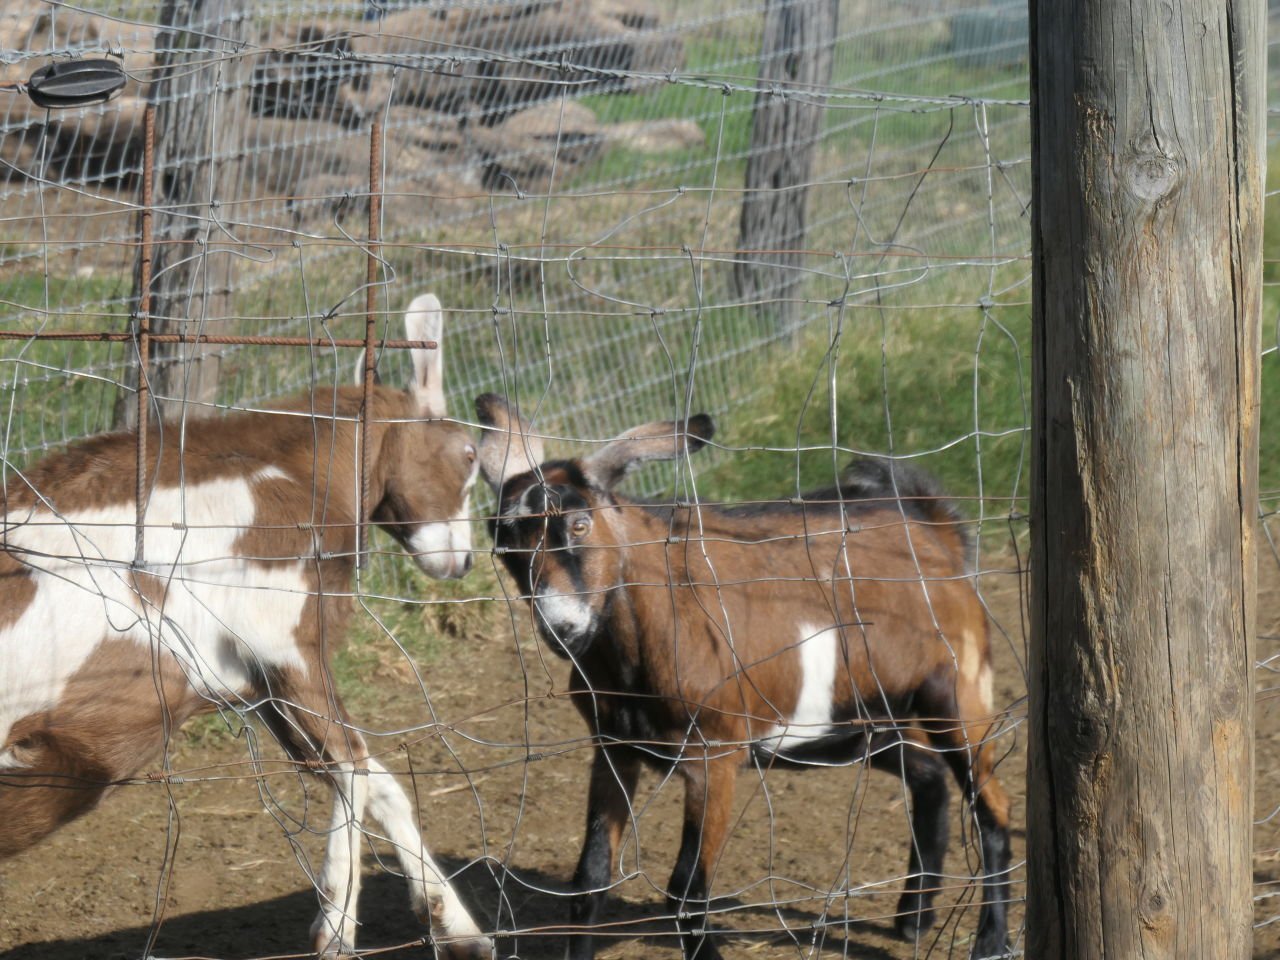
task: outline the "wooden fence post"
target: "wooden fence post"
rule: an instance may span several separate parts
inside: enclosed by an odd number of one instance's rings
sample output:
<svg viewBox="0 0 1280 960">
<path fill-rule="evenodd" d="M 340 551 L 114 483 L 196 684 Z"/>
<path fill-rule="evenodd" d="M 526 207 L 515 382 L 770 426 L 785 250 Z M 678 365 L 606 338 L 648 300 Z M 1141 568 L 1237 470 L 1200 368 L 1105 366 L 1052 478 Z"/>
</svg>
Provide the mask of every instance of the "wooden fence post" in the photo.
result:
<svg viewBox="0 0 1280 960">
<path fill-rule="evenodd" d="M 155 246 L 151 290 L 151 333 L 224 333 L 236 258 L 225 253 L 211 255 L 200 245 L 207 234 L 210 248 L 230 246 L 222 230 L 206 228 L 209 216 L 235 219 L 236 208 L 220 211 L 213 206 L 218 201 L 232 199 L 239 184 L 240 140 L 248 99 L 245 60 L 233 57 L 219 61 L 218 54 L 231 54 L 248 34 L 245 0 L 165 0 L 157 39 L 156 76 L 149 94 L 156 108 L 156 177 Z M 215 398 L 219 365 L 218 353 L 205 345 L 155 343 L 151 354 L 151 386 L 156 396 L 174 398 L 160 403 L 162 415 L 177 414 L 184 400 L 207 402 Z M 131 427 L 136 415 L 129 403 L 117 404 L 117 423 Z M 198 403 L 183 410 L 186 415 L 204 416 L 210 409 Z M 205 321 L 197 332 L 195 321 Z M 135 288 L 140 276 L 135 268 Z"/>
<path fill-rule="evenodd" d="M 767 309 L 778 331 L 789 331 L 795 324 L 796 309 L 791 301 L 802 282 L 803 255 L 786 251 L 804 248 L 806 229 L 807 184 L 825 110 L 822 92 L 830 83 L 840 0 L 768 0 L 763 33 L 759 82 L 752 120 L 751 147 L 745 174 L 746 193 L 741 208 L 739 242 L 740 250 L 779 251 L 775 253 L 744 254 L 735 261 L 733 277 L 737 296 L 742 300 L 774 299 Z"/>
<path fill-rule="evenodd" d="M 1033 320 L 1032 620 L 1029 687 L 1028 884 L 1026 956 L 1042 960 L 1110 958 L 1247 960 L 1252 944 L 1251 867 L 1257 433 L 1263 167 L 1265 163 L 1265 12 L 1262 0 L 1032 0 Z"/>
</svg>

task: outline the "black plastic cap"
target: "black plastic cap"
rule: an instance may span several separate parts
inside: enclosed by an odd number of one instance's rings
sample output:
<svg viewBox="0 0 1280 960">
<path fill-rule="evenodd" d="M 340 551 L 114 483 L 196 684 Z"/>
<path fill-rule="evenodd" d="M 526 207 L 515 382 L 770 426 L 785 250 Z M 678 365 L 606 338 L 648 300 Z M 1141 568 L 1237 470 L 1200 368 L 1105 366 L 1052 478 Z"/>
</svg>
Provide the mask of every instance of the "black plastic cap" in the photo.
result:
<svg viewBox="0 0 1280 960">
<path fill-rule="evenodd" d="M 27 93 L 31 101 L 38 106 L 48 108 L 66 108 L 107 101 L 115 93 L 124 87 L 127 78 L 122 65 L 119 61 L 107 59 L 87 59 L 57 62 L 36 70 L 27 81 Z"/>
</svg>

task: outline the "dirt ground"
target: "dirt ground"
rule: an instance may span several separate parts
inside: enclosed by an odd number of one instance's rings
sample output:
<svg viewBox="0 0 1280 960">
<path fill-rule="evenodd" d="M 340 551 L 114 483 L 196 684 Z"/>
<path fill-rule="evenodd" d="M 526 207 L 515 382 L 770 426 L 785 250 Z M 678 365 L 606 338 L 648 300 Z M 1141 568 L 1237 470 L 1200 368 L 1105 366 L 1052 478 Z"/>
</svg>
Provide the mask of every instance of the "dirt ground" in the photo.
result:
<svg viewBox="0 0 1280 960">
<path fill-rule="evenodd" d="M 318 865 L 317 831 L 327 823 L 327 793 L 276 763 L 252 779 L 244 741 L 213 735 L 204 744 L 184 737 L 172 764 L 186 781 L 124 787 L 96 811 L 16 860 L 0 864 L 0 960 L 112 960 L 145 956 L 246 959 L 297 955 L 304 949 L 317 902 L 302 862 Z M 499 956 L 537 958 L 563 955 L 555 927 L 568 919 L 563 897 L 581 842 L 588 750 L 583 726 L 564 695 L 567 667 L 509 630 L 459 640 L 425 671 L 429 703 L 410 681 L 380 678 L 374 694 L 349 698 L 358 722 L 383 732 L 437 725 L 373 739 L 392 769 L 415 772 L 412 782 L 429 847 L 456 878 L 465 900 L 484 925 L 500 931 Z M 953 794 L 954 826 L 947 867 L 952 880 L 939 926 L 915 945 L 893 938 L 892 915 L 907 857 L 907 829 L 901 785 L 888 776 L 856 767 L 808 772 L 743 773 L 738 783 L 739 819 L 713 890 L 721 900 L 720 943 L 727 958 L 846 956 L 879 960 L 966 957 L 976 911 L 967 877 L 977 862 Z M 680 786 L 648 774 L 639 793 L 637 827 L 623 854 L 629 877 L 613 890 L 604 916 L 621 934 L 600 952 L 608 958 L 679 957 L 670 925 L 656 920 L 679 840 Z M 997 641 L 997 702 L 1012 707 L 1000 774 L 1015 799 L 1015 897 L 1024 891 L 1024 651 L 1016 575 L 989 575 L 982 581 L 994 618 L 1009 635 Z M 366 858 L 360 946 L 380 957 L 429 957 L 400 879 L 371 852 Z M 1280 814 L 1256 830 L 1257 959 L 1280 954 L 1280 904 Z M 1280 704 L 1267 671 L 1259 671 L 1257 811 L 1263 819 L 1280 804 Z M 1260 659 L 1280 652 L 1280 598 L 1274 572 L 1264 564 Z M 1015 932 L 1022 926 L 1020 906 L 1010 916 Z"/>
</svg>

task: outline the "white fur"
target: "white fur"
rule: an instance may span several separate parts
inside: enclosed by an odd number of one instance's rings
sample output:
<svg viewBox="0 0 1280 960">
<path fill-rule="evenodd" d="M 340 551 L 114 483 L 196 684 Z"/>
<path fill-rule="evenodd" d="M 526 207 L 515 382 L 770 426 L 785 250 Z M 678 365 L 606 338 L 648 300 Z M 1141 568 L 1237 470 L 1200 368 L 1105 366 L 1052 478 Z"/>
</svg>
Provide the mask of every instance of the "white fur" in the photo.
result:
<svg viewBox="0 0 1280 960">
<path fill-rule="evenodd" d="M 469 941 L 471 946 L 487 957 L 491 951 L 491 944 L 481 933 L 442 871 L 429 854 L 416 825 L 413 810 L 406 795 L 397 782 L 378 761 L 371 758 L 367 761 L 369 772 L 368 814 L 383 826 L 385 837 L 394 847 L 402 871 L 406 876 L 415 913 L 424 924 L 431 924 L 431 901 L 441 899 L 440 921 L 443 929 L 432 934 Z"/>
<path fill-rule="evenodd" d="M 818 629 L 807 625 L 801 625 L 799 646 L 802 674 L 801 686 L 794 712 L 785 724 L 775 725 L 759 744 L 761 748 L 772 753 L 782 752 L 820 738 L 830 731 L 833 718 L 833 703 L 839 633 L 835 628 Z"/>
<path fill-rule="evenodd" d="M 293 635 L 306 600 L 307 582 L 302 561 L 281 565 L 250 564 L 235 556 L 234 542 L 255 520 L 253 484 L 285 475 L 273 467 L 250 478 L 226 479 L 153 491 L 146 515 L 144 571 L 168 583 L 162 603 L 153 607 L 134 589 L 131 565 L 135 546 L 135 508 L 131 502 L 101 509 L 76 509 L 73 504 L 55 503 L 60 515 L 40 505 L 19 518 L 10 513 L 5 536 L 8 550 L 30 565 L 36 588 L 33 600 L 16 622 L 0 633 L 0 744 L 16 720 L 55 704 L 70 679 L 104 638 L 130 639 L 147 650 L 154 643 L 178 661 L 193 687 L 204 696 L 226 699 L 243 695 L 260 666 L 303 666 Z"/>
<path fill-rule="evenodd" d="M 992 715 L 993 707 L 993 672 L 990 665 L 984 663 L 979 672 L 978 684 L 981 701 L 988 715 Z"/>
<path fill-rule="evenodd" d="M 464 497 L 460 511 L 450 520 L 421 524 L 408 539 L 408 549 L 418 566 L 431 577 L 444 579 L 462 576 L 467 572 L 472 548 L 471 524 L 469 520 L 470 508 L 470 494 Z"/>
<path fill-rule="evenodd" d="M 540 506 L 536 510 L 532 504 L 532 499 L 534 494 L 539 488 L 535 485 L 527 488 L 521 497 L 518 505 L 515 510 L 511 512 L 511 516 L 521 518 L 536 515 L 540 515 L 545 511 L 545 507 Z"/>
<path fill-rule="evenodd" d="M 368 776 L 356 773 L 352 763 L 342 763 L 334 774 L 333 783 L 335 792 L 323 866 L 319 878 L 319 889 L 322 898 L 320 911 L 311 929 L 313 945 L 319 956 L 345 956 L 354 953 L 357 927 L 356 912 L 361 882 L 362 823 L 369 792 Z"/>
<path fill-rule="evenodd" d="M 587 633 L 593 621 L 593 611 L 582 596 L 571 594 L 560 594 L 540 586 L 532 604 L 544 631 L 563 642 L 573 642 Z"/>
<path fill-rule="evenodd" d="M 532 516 L 544 516 L 545 510 L 541 507 L 535 509 L 531 502 L 534 492 L 538 489 L 536 485 L 525 490 L 518 502 L 509 509 L 503 512 L 501 523 L 514 525 L 520 519 Z M 495 487 L 495 491 L 501 486 L 500 482 Z M 524 471 L 515 471 L 517 474 Z"/>
<path fill-rule="evenodd" d="M 985 709 L 989 714 L 993 707 L 993 675 L 991 667 L 982 657 L 980 639 L 973 631 L 965 630 L 962 635 L 959 669 L 962 677 L 969 682 L 977 685 L 979 694 Z"/>
<path fill-rule="evenodd" d="M 975 681 L 983 664 L 980 646 L 978 637 L 971 630 L 964 630 L 961 635 L 958 667 L 962 677 L 971 682 Z"/>
<path fill-rule="evenodd" d="M 413 390 L 422 413 L 431 416 L 446 416 L 446 405 L 443 384 L 443 361 L 442 350 L 438 347 L 433 350 L 410 350 L 414 372 Z M 407 338 L 413 340 L 433 340 L 440 343 L 443 329 L 443 314 L 441 302 L 433 293 L 419 295 L 411 303 L 404 317 Z"/>
</svg>

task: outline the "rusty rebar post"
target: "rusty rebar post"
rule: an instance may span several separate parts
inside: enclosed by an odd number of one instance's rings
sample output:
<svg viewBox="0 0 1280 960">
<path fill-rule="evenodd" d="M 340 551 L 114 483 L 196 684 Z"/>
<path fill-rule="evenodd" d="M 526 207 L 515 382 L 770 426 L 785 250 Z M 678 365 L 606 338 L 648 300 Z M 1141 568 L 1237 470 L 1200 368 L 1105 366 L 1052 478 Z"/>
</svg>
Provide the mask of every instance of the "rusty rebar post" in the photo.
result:
<svg viewBox="0 0 1280 960">
<path fill-rule="evenodd" d="M 247 335 L 163 334 L 149 333 L 148 339 L 151 344 L 162 343 L 273 346 L 296 346 L 342 348 L 368 347 L 367 339 L 306 337 L 283 337 Z M 74 342 L 132 342 L 137 338 L 135 333 L 79 331 L 63 332 L 59 331 L 34 333 L 29 331 L 0 330 L 0 340 L 28 340 Z M 438 343 L 433 340 L 416 340 L 395 339 L 391 340 L 374 340 L 376 349 L 435 349 Z"/>
<path fill-rule="evenodd" d="M 140 215 L 141 253 L 139 297 L 135 328 L 138 369 L 136 435 L 136 517 L 134 566 L 141 567 L 145 561 L 145 533 L 149 388 L 150 317 L 153 246 L 153 215 L 155 140 L 155 103 L 149 101 L 144 113 L 144 136 L 143 177 Z"/>
<path fill-rule="evenodd" d="M 361 514 L 359 518 L 357 559 L 360 569 L 367 564 L 368 542 L 368 522 L 372 460 L 370 440 L 370 424 L 376 360 L 375 348 L 378 305 L 378 281 L 379 259 L 378 248 L 380 237 L 382 174 L 382 117 L 380 115 L 371 125 L 370 136 L 368 242 L 366 289 L 366 323 L 363 380 L 363 399 L 360 426 L 360 496 Z"/>
</svg>

